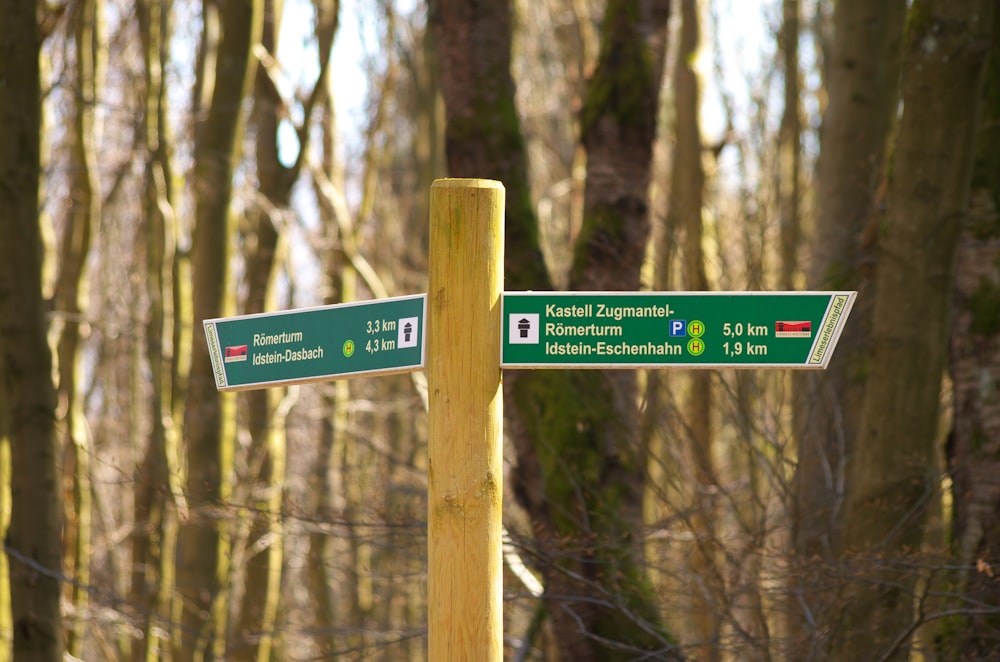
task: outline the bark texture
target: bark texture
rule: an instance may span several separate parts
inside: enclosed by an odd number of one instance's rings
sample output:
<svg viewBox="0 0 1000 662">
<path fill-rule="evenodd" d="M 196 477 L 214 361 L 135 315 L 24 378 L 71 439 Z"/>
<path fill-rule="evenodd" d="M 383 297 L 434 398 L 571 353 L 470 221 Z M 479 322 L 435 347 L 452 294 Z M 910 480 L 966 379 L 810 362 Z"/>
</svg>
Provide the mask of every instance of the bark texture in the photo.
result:
<svg viewBox="0 0 1000 662">
<path fill-rule="evenodd" d="M 226 606 L 219 596 L 228 576 L 228 541 L 225 521 L 218 510 L 226 505 L 230 492 L 234 437 L 233 397 L 217 392 L 207 345 L 200 333 L 202 320 L 224 315 L 231 282 L 229 258 L 231 236 L 230 209 L 233 173 L 239 158 L 242 139 L 243 101 L 249 91 L 256 61 L 251 56 L 251 49 L 260 39 L 263 9 L 262 0 L 223 0 L 220 7 L 221 38 L 218 49 L 210 104 L 196 134 L 194 170 L 196 205 L 192 250 L 193 315 L 196 334 L 192 347 L 191 367 L 185 410 L 185 439 L 187 454 L 186 496 L 190 510 L 189 519 L 180 526 L 177 561 L 177 583 L 181 606 L 181 634 L 174 643 L 176 660 L 209 659 L 223 655 Z"/>
<path fill-rule="evenodd" d="M 103 4 L 97 0 L 86 0 L 75 5 L 71 18 L 75 49 L 75 74 L 70 145 L 70 189 L 73 193 L 67 212 L 59 253 L 59 271 L 54 296 L 55 320 L 53 331 L 57 333 L 58 392 L 60 426 L 63 431 L 64 537 L 65 566 L 79 582 L 67 587 L 67 598 L 77 614 L 86 613 L 89 596 L 85 588 L 90 582 L 92 506 L 89 459 L 93 452 L 89 445 L 80 381 L 82 364 L 81 344 L 89 330 L 87 319 L 88 292 L 87 267 L 93 235 L 99 226 L 101 211 L 101 191 L 98 173 L 96 144 L 99 132 L 96 110 L 103 83 Z M 81 656 L 85 622 L 81 620 L 68 624 L 66 632 L 67 654 Z"/>
<path fill-rule="evenodd" d="M 59 662 L 64 657 L 60 610 L 61 542 L 61 510 L 55 423 L 56 396 L 52 376 L 52 357 L 47 341 L 46 311 L 42 293 L 42 245 L 38 211 L 39 191 L 41 110 L 40 57 L 41 43 L 34 0 L 0 0 L 0 12 L 6 25 L 0 33 L 0 82 L 5 90 L 0 97 L 0 227 L 0 381 L 0 402 L 6 423 L 0 434 L 7 437 L 11 451 L 11 518 L 4 542 L 9 563 L 14 659 L 44 662 Z"/>
<path fill-rule="evenodd" d="M 859 576 L 844 605 L 844 623 L 833 649 L 834 659 L 859 659 L 874 655 L 907 660 L 913 616 L 915 575 L 906 557 L 922 545 L 927 514 L 938 490 L 933 448 L 937 433 L 941 381 L 947 353 L 947 334 L 957 241 L 969 194 L 978 103 L 989 46 L 994 3 L 987 0 L 917 0 L 910 9 L 902 83 L 903 106 L 888 193 L 888 212 L 880 231 L 877 295 L 873 316 L 871 369 L 863 404 L 859 435 L 848 464 L 842 557 Z"/>
<path fill-rule="evenodd" d="M 829 101 L 821 129 L 822 149 L 818 164 L 816 231 L 812 246 L 813 261 L 809 281 L 816 289 L 858 289 L 860 294 L 828 372 L 811 379 L 804 419 L 811 422 L 808 431 L 800 436 L 796 530 L 796 548 L 801 555 L 827 557 L 842 499 L 844 461 L 857 430 L 863 386 L 869 369 L 865 361 L 874 293 L 873 272 L 875 228 L 886 203 L 883 176 L 886 150 L 897 100 L 900 46 L 905 8 L 904 0 L 874 3 L 867 0 L 845 0 L 834 5 L 834 39 L 827 86 Z"/>
<path fill-rule="evenodd" d="M 542 548 L 548 548 L 549 558 L 543 569 L 550 617 L 560 635 L 560 653 L 570 660 L 630 660 L 643 652 L 653 651 L 664 660 L 681 657 L 671 637 L 663 630 L 636 534 L 641 526 L 645 469 L 639 434 L 638 385 L 635 371 L 540 371 L 519 376 L 511 389 L 519 421 L 513 428 L 519 459 L 527 470 L 537 465 L 540 471 L 522 485 L 521 497 L 531 514 Z M 587 156 L 582 228 L 576 242 L 570 276 L 571 290 L 633 291 L 640 289 L 640 271 L 650 234 L 648 191 L 670 2 L 611 1 L 607 6 L 596 69 L 587 84 L 580 120 L 581 140 Z"/>
<path fill-rule="evenodd" d="M 981 605 L 990 605 L 1000 590 L 1000 477 L 1000 399 L 996 395 L 996 381 L 1000 375 L 1000 197 L 1000 42 L 1000 12 L 994 10 L 992 43 L 983 93 L 971 198 L 959 242 L 948 370 L 954 385 L 954 421 L 947 445 L 948 467 L 952 482 L 952 548 L 960 567 L 956 583 L 961 596 L 957 607 L 966 612 L 940 634 L 945 654 L 953 659 L 990 659 L 1000 656 L 1000 607 L 983 612 Z"/>
<path fill-rule="evenodd" d="M 179 406 L 175 397 L 177 345 L 171 341 L 178 326 L 177 307 L 173 305 L 176 288 L 174 277 L 176 234 L 170 136 L 168 132 L 166 88 L 164 76 L 168 58 L 171 0 L 141 0 L 135 7 L 143 49 L 144 81 L 144 100 L 141 135 L 145 150 L 145 170 L 143 180 L 143 215 L 146 262 L 146 284 L 149 308 L 146 324 L 146 357 L 150 373 L 149 413 L 150 429 L 145 449 L 135 472 L 134 514 L 136 525 L 132 540 L 132 567 L 130 600 L 138 606 L 140 636 L 132 641 L 132 661 L 139 662 L 154 658 L 163 642 L 162 633 L 171 617 L 170 605 L 174 587 L 174 555 L 177 533 L 177 449 L 178 427 L 172 423 Z"/>
<path fill-rule="evenodd" d="M 469 0 L 432 0 L 429 9 L 429 21 L 439 47 L 440 82 L 446 110 L 445 144 L 449 176 L 491 179 L 502 181 L 506 190 L 505 225 L 506 289 L 552 289 L 538 242 L 537 220 L 532 206 L 528 179 L 527 156 L 514 99 L 515 88 L 511 73 L 511 0 L 482 3 Z"/>
<path fill-rule="evenodd" d="M 662 629 L 633 531 L 641 522 L 642 475 L 638 437 L 637 387 L 634 373 L 553 371 L 521 372 L 505 373 L 506 431 L 516 446 L 518 467 L 510 483 L 531 516 L 545 579 L 547 604 L 561 658 L 575 661 L 630 659 L 650 651 L 664 659 L 677 655 L 673 642 Z M 602 50 L 580 116 L 581 140 L 588 153 L 584 217 L 571 268 L 571 288 L 598 290 L 636 290 L 649 234 L 647 192 L 669 2 L 610 1 L 605 17 Z M 539 249 L 537 221 L 530 202 L 525 151 L 514 101 L 514 86 L 510 73 L 510 4 L 441 0 L 431 6 L 430 21 L 437 32 L 447 119 L 446 146 L 450 176 L 499 179 L 507 187 L 505 289 L 551 289 L 551 282 Z"/>
<path fill-rule="evenodd" d="M 821 130 L 821 152 L 817 163 L 816 227 L 811 246 L 812 262 L 807 281 L 812 289 L 856 289 L 860 293 L 827 372 L 797 377 L 801 399 L 796 403 L 795 418 L 798 453 L 793 511 L 793 542 L 798 566 L 793 575 L 794 593 L 789 608 L 795 649 L 810 650 L 829 634 L 822 626 L 835 601 L 816 565 L 831 559 L 843 506 L 846 463 L 857 437 L 864 387 L 872 369 L 868 361 L 873 302 L 876 292 L 874 276 L 876 228 L 885 208 L 885 157 L 898 101 L 899 60 L 906 4 L 905 0 L 842 0 L 834 5 L 832 43 L 825 69 L 828 101 Z"/>
<path fill-rule="evenodd" d="M 722 598 L 715 561 L 718 549 L 716 496 L 717 479 L 713 457 L 712 372 L 699 370 L 686 374 L 687 394 L 683 425 L 677 428 L 684 431 L 673 441 L 683 448 L 691 473 L 677 479 L 679 484 L 690 485 L 684 509 L 690 508 L 686 523 L 694 535 L 694 543 L 687 552 L 687 573 L 682 580 L 686 620 L 685 637 L 696 643 L 692 655 L 703 660 L 716 659 L 719 651 L 720 624 L 717 615 L 722 611 L 716 601 Z M 687 291 L 704 291 L 709 289 L 703 246 L 703 211 L 705 172 L 702 162 L 702 140 L 699 117 L 700 109 L 700 82 L 693 66 L 700 43 L 699 7 L 696 0 L 680 0 L 682 18 L 679 49 L 674 71 L 675 141 L 671 174 L 670 205 L 665 225 L 679 235 L 682 288 Z"/>
</svg>

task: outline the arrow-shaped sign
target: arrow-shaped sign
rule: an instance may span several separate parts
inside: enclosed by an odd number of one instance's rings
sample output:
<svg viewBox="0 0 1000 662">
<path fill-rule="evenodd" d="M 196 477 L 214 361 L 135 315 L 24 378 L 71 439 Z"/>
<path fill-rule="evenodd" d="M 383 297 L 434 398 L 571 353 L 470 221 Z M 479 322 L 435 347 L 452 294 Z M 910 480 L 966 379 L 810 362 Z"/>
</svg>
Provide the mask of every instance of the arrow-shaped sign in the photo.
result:
<svg viewBox="0 0 1000 662">
<path fill-rule="evenodd" d="M 502 366 L 509 368 L 654 368 L 675 367 L 698 368 L 826 368 L 854 303 L 856 291 L 829 292 L 504 292 L 502 307 L 503 325 Z"/>
<path fill-rule="evenodd" d="M 270 313 L 205 320 L 204 325 L 218 389 L 225 391 L 245 390 L 285 384 L 305 383 L 357 376 L 399 373 L 423 368 L 426 294 L 415 295 Z"/>
</svg>

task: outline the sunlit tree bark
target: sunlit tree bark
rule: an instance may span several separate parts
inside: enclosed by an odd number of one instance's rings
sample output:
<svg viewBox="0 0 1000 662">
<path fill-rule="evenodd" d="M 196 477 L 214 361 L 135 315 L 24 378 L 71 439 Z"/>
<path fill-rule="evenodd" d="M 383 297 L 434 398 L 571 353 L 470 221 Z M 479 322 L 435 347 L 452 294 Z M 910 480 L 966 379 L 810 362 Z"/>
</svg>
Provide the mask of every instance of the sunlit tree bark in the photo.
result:
<svg viewBox="0 0 1000 662">
<path fill-rule="evenodd" d="M 0 535 L 6 536 L 10 521 L 11 501 L 10 487 L 11 483 L 11 463 L 7 409 L 9 401 L 5 382 L 0 382 Z M 7 554 L 4 550 L 0 555 L 0 662 L 9 662 L 12 658 L 13 635 L 11 611 L 11 588 L 9 566 Z M 5 358 L 0 345 L 0 374 L 6 374 L 3 362 Z"/>
<path fill-rule="evenodd" d="M 91 249 L 91 237 L 99 222 L 101 211 L 101 192 L 97 169 L 96 145 L 98 130 L 95 114 L 102 85 L 104 52 L 102 41 L 103 4 L 98 0 L 90 0 L 76 4 L 71 19 L 75 49 L 75 80 L 70 145 L 70 201 L 59 253 L 59 270 L 54 297 L 57 339 L 59 411 L 63 433 L 63 477 L 65 496 L 64 532 L 65 566 L 78 582 L 67 586 L 68 598 L 78 615 L 86 613 L 90 576 L 92 499 L 91 495 L 88 429 L 84 414 L 80 390 L 81 348 L 87 312 L 86 268 Z M 77 657 L 81 655 L 85 621 L 79 620 L 68 625 L 66 639 L 67 652 Z"/>
<path fill-rule="evenodd" d="M 246 546 L 250 553 L 246 566 L 245 587 L 237 629 L 241 641 L 235 642 L 232 654 L 238 659 L 267 660 L 271 655 L 281 582 L 283 558 L 283 534 L 280 515 L 284 489 L 286 440 L 283 420 L 294 397 L 278 388 L 250 392 L 247 397 L 248 426 L 251 438 L 247 464 L 249 471 L 246 478 L 251 494 L 249 509 L 252 522 Z M 244 311 L 250 314 L 273 308 L 273 281 L 286 248 L 282 234 L 291 206 L 292 188 L 298 179 L 309 153 L 309 134 L 315 108 L 327 93 L 327 73 L 337 21 L 337 5 L 319 7 L 316 34 L 321 67 L 319 78 L 303 109 L 303 122 L 296 130 L 298 143 L 295 161 L 288 165 L 283 164 L 279 152 L 279 123 L 289 113 L 288 102 L 280 97 L 273 76 L 279 75 L 276 67 L 262 67 L 257 69 L 253 121 L 255 131 L 255 151 L 260 198 L 251 215 L 251 227 L 247 237 L 247 295 Z M 267 52 L 267 65 L 276 52 L 284 4 L 281 0 L 265 0 L 265 15 L 261 45 Z"/>
<path fill-rule="evenodd" d="M 335 304 L 355 299 L 355 276 L 338 246 L 336 212 L 328 196 L 324 196 L 317 179 L 322 178 L 334 190 L 343 190 L 343 182 L 336 158 L 337 126 L 332 94 L 328 94 L 318 110 L 321 114 L 319 125 L 321 146 L 320 173 L 313 173 L 313 184 L 316 191 L 325 250 L 323 269 L 323 304 Z M 323 389 L 322 401 L 323 413 L 319 426 L 317 453 L 309 479 L 312 514 L 318 522 L 330 521 L 334 515 L 336 486 L 332 477 L 335 449 L 341 447 L 347 431 L 347 406 L 350 393 L 348 380 L 338 380 Z M 330 571 L 332 550 L 331 537 L 321 529 L 309 533 L 307 561 L 307 574 L 313 607 L 314 644 L 321 655 L 330 655 L 338 642 L 332 633 L 338 618 L 338 604 Z M 336 15 L 336 1 L 331 8 L 329 3 L 316 3 L 318 13 L 324 16 Z"/>
<path fill-rule="evenodd" d="M 180 527 L 177 560 L 177 587 L 182 604 L 181 635 L 174 643 L 176 659 L 189 660 L 221 656 L 225 640 L 227 606 L 220 596 L 228 576 L 228 530 L 223 510 L 230 496 L 234 437 L 233 397 L 217 392 L 211 362 L 204 338 L 196 336 L 193 346 L 184 421 L 187 467 L 185 492 L 190 511 L 188 520 Z M 231 286 L 229 257 L 231 236 L 230 207 L 233 173 L 239 160 L 243 121 L 242 107 L 252 81 L 256 62 L 251 55 L 251 47 L 259 41 L 263 15 L 263 0 L 223 0 L 220 7 L 221 36 L 215 63 L 211 101 L 196 132 L 194 154 L 195 222 L 192 245 L 193 317 L 198 332 L 203 320 L 225 314 Z M 205 13 L 211 12 L 210 2 L 205 4 Z"/>
<path fill-rule="evenodd" d="M 720 597 L 715 565 L 717 548 L 715 495 L 718 480 L 713 457 L 712 372 L 694 371 L 685 376 L 688 384 L 684 422 L 679 428 L 678 441 L 686 447 L 690 469 L 684 468 L 678 483 L 691 486 L 686 496 L 691 502 L 682 506 L 685 511 L 690 508 L 687 524 L 694 536 L 694 543 L 687 555 L 687 570 L 692 574 L 684 580 L 683 594 L 688 603 L 684 609 L 687 620 L 684 636 L 698 645 L 694 648 L 699 659 L 714 660 L 719 651 L 719 624 L 716 616 L 722 610 L 716 602 Z M 702 218 L 705 178 L 702 156 L 702 141 L 699 118 L 700 106 L 700 83 L 694 67 L 700 40 L 699 10 L 697 0 L 680 0 L 681 14 L 680 43 L 674 71 L 675 139 L 671 175 L 670 199 L 666 225 L 680 236 L 682 287 L 688 291 L 704 291 L 709 289 L 703 246 L 704 239 Z"/>
<path fill-rule="evenodd" d="M 948 323 L 958 235 L 968 202 L 979 99 L 992 27 L 993 2 L 986 0 L 918 0 L 910 7 L 902 77 L 902 111 L 888 193 L 888 210 L 880 230 L 878 278 L 872 330 L 871 376 L 865 392 L 859 436 L 847 467 L 842 559 L 851 561 L 858 578 L 843 605 L 843 625 L 833 648 L 833 659 L 857 659 L 878 654 L 885 659 L 907 660 L 913 620 L 915 575 L 905 556 L 922 546 L 928 511 L 938 493 L 933 446 L 937 438 L 940 388 L 947 352 Z"/>
<path fill-rule="evenodd" d="M 171 31 L 171 1 L 167 0 L 145 0 L 137 3 L 136 10 L 143 55 L 145 89 L 142 124 L 145 158 L 143 190 L 143 209 L 147 296 L 149 300 L 145 353 L 150 373 L 149 436 L 137 468 L 134 501 L 136 529 L 132 539 L 132 574 L 130 599 L 138 608 L 141 635 L 132 642 L 132 661 L 139 662 L 156 658 L 164 640 L 161 634 L 171 617 L 177 520 L 177 441 L 179 426 L 175 424 L 176 400 L 175 362 L 179 359 L 175 331 L 180 318 L 175 315 L 175 260 L 176 228 L 171 141 L 167 125 L 166 68 L 169 61 L 168 48 Z"/>
<path fill-rule="evenodd" d="M 47 323 L 42 291 L 42 244 L 39 223 L 39 190 L 41 110 L 40 59 L 41 38 L 34 1 L 1 0 L 0 11 L 6 25 L 0 36 L 0 79 L 5 87 L 0 101 L 0 197 L 0 327 L 0 388 L 6 425 L 1 431 L 9 442 L 11 453 L 11 517 L 4 541 L 9 565 L 14 658 L 25 660 L 59 662 L 64 657 L 60 605 L 61 549 L 61 493 L 57 469 L 57 438 L 55 428 L 56 393 L 52 378 L 52 357 L 47 341 Z"/>
<path fill-rule="evenodd" d="M 237 616 L 234 641 L 228 647 L 229 655 L 236 660 L 270 660 L 273 642 L 273 633 L 281 582 L 284 544 L 280 516 L 284 486 L 285 444 L 284 417 L 275 415 L 279 405 L 287 395 L 286 389 L 255 390 L 246 395 L 247 426 L 251 441 L 246 460 L 246 473 L 241 477 L 248 494 L 246 510 L 248 519 L 241 528 L 248 527 L 244 537 L 236 543 L 245 551 L 244 590 Z M 285 248 L 281 232 L 297 172 L 288 172 L 279 159 L 278 131 L 279 117 L 286 111 L 266 67 L 258 67 L 255 75 L 254 108 L 251 118 L 254 130 L 259 199 L 249 214 L 249 231 L 246 237 L 246 299 L 242 312 L 253 314 L 274 308 L 274 280 Z M 277 52 L 277 40 L 284 8 L 283 0 L 264 0 L 264 19 L 261 45 L 270 57 Z"/>
</svg>

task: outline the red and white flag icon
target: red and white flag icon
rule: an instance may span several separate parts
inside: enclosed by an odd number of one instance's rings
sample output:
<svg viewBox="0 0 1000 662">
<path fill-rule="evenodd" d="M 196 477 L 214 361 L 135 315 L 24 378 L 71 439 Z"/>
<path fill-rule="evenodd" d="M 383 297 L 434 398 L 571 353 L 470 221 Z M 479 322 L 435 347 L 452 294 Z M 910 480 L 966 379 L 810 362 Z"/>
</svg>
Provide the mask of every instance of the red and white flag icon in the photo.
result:
<svg viewBox="0 0 1000 662">
<path fill-rule="evenodd" d="M 226 363 L 246 361 L 248 354 L 248 345 L 244 344 L 243 345 L 231 346 L 226 346 L 225 351 L 224 362 Z"/>
<path fill-rule="evenodd" d="M 777 321 L 775 324 L 775 337 L 780 338 L 810 338 L 812 325 L 810 321 Z"/>
</svg>

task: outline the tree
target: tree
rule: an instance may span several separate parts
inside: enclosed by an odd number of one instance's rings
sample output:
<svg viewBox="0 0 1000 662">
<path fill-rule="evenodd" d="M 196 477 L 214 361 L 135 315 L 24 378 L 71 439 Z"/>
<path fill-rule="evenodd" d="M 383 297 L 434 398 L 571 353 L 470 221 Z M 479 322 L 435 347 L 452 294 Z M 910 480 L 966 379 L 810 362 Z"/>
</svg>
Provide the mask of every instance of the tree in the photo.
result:
<svg viewBox="0 0 1000 662">
<path fill-rule="evenodd" d="M 52 326 L 57 334 L 58 394 L 63 434 L 63 464 L 64 482 L 68 487 L 65 501 L 67 508 L 64 516 L 66 553 L 65 566 L 78 581 L 68 588 L 70 601 L 77 613 L 85 613 L 88 597 L 85 587 L 90 582 L 92 500 L 91 495 L 88 430 L 84 415 L 80 381 L 82 355 L 80 351 L 82 331 L 87 327 L 87 266 L 91 248 L 91 237 L 99 223 L 101 212 L 101 190 L 96 168 L 98 127 L 95 121 L 96 109 L 102 86 L 104 54 L 102 48 L 103 4 L 97 0 L 79 2 L 70 14 L 75 48 L 75 92 L 72 104 L 72 126 L 70 152 L 72 197 L 69 202 L 60 249 L 59 271 L 54 294 L 54 305 L 57 323 Z M 81 656 L 83 632 L 86 624 L 82 620 L 72 624 L 67 631 L 67 653 L 77 657 Z"/>
<path fill-rule="evenodd" d="M 821 127 L 821 151 L 817 162 L 816 217 L 808 282 L 813 289 L 858 289 L 859 296 L 830 367 L 824 374 L 802 378 L 801 397 L 795 412 L 798 455 L 793 522 L 793 545 L 802 568 L 799 585 L 794 589 L 804 602 L 794 598 L 789 611 L 804 640 L 794 647 L 810 649 L 823 634 L 814 624 L 825 622 L 824 611 L 831 606 L 830 593 L 816 580 L 816 562 L 830 559 L 843 506 L 845 464 L 855 444 L 865 383 L 872 370 L 867 361 L 873 300 L 875 295 L 873 248 L 880 208 L 884 203 L 884 162 L 898 99 L 899 51 L 906 2 L 899 0 L 872 3 L 866 0 L 842 0 L 834 4 L 832 45 L 825 65 L 828 102 Z"/>
<path fill-rule="evenodd" d="M 234 440 L 233 396 L 218 393 L 206 342 L 198 337 L 193 344 L 184 422 L 187 465 L 185 493 L 190 510 L 189 520 L 180 527 L 177 560 L 177 586 L 182 605 L 180 625 L 183 631 L 175 643 L 175 656 L 182 660 L 222 655 L 225 640 L 226 606 L 220 595 L 228 576 L 227 522 L 220 513 L 230 495 Z M 192 267 L 193 317 L 197 330 L 205 319 L 221 316 L 227 308 L 230 281 L 229 247 L 231 239 L 230 204 L 234 171 L 239 161 L 243 121 L 242 104 L 249 90 L 256 62 L 250 50 L 260 39 L 263 14 L 263 0 L 224 0 L 218 7 L 221 36 L 215 58 L 211 101 L 202 124 L 197 129 L 194 151 L 195 221 L 192 244 Z M 204 3 L 205 23 L 212 21 L 213 3 Z"/>
<path fill-rule="evenodd" d="M 633 530 L 641 523 L 642 468 L 638 437 L 637 383 L 633 372 L 544 371 L 506 374 L 507 430 L 518 452 L 518 468 L 513 480 L 515 493 L 532 517 L 544 577 L 548 610 L 562 655 L 578 660 L 630 658 L 639 650 L 673 656 L 673 643 L 661 627 Z M 589 82 L 580 117 L 581 141 L 587 151 L 587 177 L 582 227 L 574 251 L 569 285 L 574 289 L 636 290 L 650 229 L 647 192 L 670 4 L 609 1 L 597 67 Z M 510 6 L 506 3 L 476 3 L 446 0 L 434 4 L 431 15 L 441 49 L 442 83 L 447 113 L 446 146 L 450 175 L 503 180 L 508 194 L 506 225 L 506 288 L 511 289 L 550 289 L 551 282 L 538 247 L 537 220 L 530 205 L 525 150 L 513 101 L 514 86 L 510 76 Z"/>
<path fill-rule="evenodd" d="M 953 659 L 987 659 L 1000 654 L 1000 629 L 997 622 L 998 609 L 992 604 L 996 589 L 996 569 L 1000 567 L 1000 526 L 996 514 L 1000 508 L 1000 488 L 995 477 L 1000 476 L 1000 414 L 997 399 L 992 396 L 992 375 L 1000 373 L 998 285 L 1000 281 L 1000 223 L 1000 123 L 1000 12 L 994 10 L 993 35 L 981 105 L 970 206 L 963 220 L 956 263 L 957 267 L 950 337 L 949 373 L 954 385 L 954 418 L 947 446 L 948 470 L 952 480 L 952 529 L 949 543 L 958 565 L 957 577 L 950 578 L 960 597 L 954 606 L 968 614 L 954 617 L 959 627 L 940 628 L 942 654 Z"/>
<path fill-rule="evenodd" d="M 978 103 L 991 36 L 993 3 L 983 0 L 917 0 L 910 9 L 904 54 L 901 115 L 888 190 L 888 210 L 879 229 L 879 259 L 872 327 L 871 377 L 865 390 L 857 441 L 847 466 L 842 559 L 851 560 L 860 577 L 850 588 L 844 608 L 844 626 L 833 648 L 835 659 L 858 659 L 874 653 L 893 659 L 908 659 L 916 579 L 907 557 L 922 546 L 928 511 L 937 493 L 934 454 L 940 399 L 940 386 L 946 360 L 948 323 L 957 241 L 969 194 Z"/>
<path fill-rule="evenodd" d="M 5 89 L 0 101 L 0 121 L 5 128 L 0 134 L 0 236 L 0 321 L 0 420 L 6 424 L 0 432 L 11 448 L 11 520 L 5 536 L 6 560 L 10 566 L 10 601 L 14 636 L 13 652 L 16 659 L 57 662 L 64 657 L 60 608 L 61 551 L 60 536 L 61 519 L 60 484 L 57 468 L 58 445 L 55 428 L 55 387 L 52 380 L 52 357 L 47 342 L 46 309 L 42 294 L 42 245 L 39 221 L 39 193 L 41 106 L 40 64 L 41 35 L 34 1 L 1 0 L 0 12 L 5 18 L 5 28 L 0 35 L 0 77 Z"/>
<path fill-rule="evenodd" d="M 690 512 L 687 524 L 695 537 L 686 568 L 693 576 L 686 580 L 683 592 L 689 601 L 685 634 L 698 644 L 702 659 L 712 659 L 718 649 L 719 635 L 718 607 L 715 603 L 719 596 L 715 564 L 718 518 L 713 496 L 717 479 L 713 457 L 712 372 L 695 371 L 687 376 L 687 401 L 680 442 L 691 467 L 691 477 L 679 479 L 679 483 L 693 485 L 685 496 L 690 501 L 679 508 L 680 512 Z M 689 292 L 709 290 L 703 247 L 704 238 L 702 216 L 704 201 L 705 173 L 702 161 L 702 136 L 700 126 L 700 82 L 693 66 L 700 39 L 699 8 L 696 0 L 680 0 L 682 20 L 673 83 L 675 111 L 674 148 L 671 171 L 670 197 L 665 236 L 667 241 L 680 237 L 681 287 Z M 660 246 L 664 250 L 674 251 L 677 247 Z"/>
<path fill-rule="evenodd" d="M 132 660 L 144 662 L 154 656 L 162 644 L 157 623 L 169 623 L 171 616 L 178 507 L 180 488 L 177 484 L 177 459 L 179 408 L 178 367 L 184 359 L 176 339 L 185 306 L 176 305 L 180 300 L 176 263 L 177 220 L 175 211 L 176 195 L 173 183 L 172 142 L 167 121 L 167 101 L 165 74 L 169 60 L 172 4 L 169 0 L 143 0 L 136 5 L 137 20 L 142 41 L 144 93 L 140 137 L 144 144 L 145 162 L 143 181 L 143 234 L 146 258 L 146 283 L 149 308 L 145 332 L 145 351 L 150 373 L 148 440 L 135 470 L 134 516 L 136 525 L 132 541 L 132 575 L 129 598 L 140 614 L 139 627 L 142 635 L 133 642 Z"/>
<path fill-rule="evenodd" d="M 329 246 L 323 264 L 324 304 L 333 304 L 354 299 L 355 274 L 344 274 L 351 269 L 337 245 L 337 212 L 329 197 L 322 195 L 321 179 L 336 191 L 343 190 L 341 173 L 336 159 L 337 129 L 332 88 L 333 76 L 322 82 L 329 88 L 319 107 L 320 163 L 312 177 L 325 243 Z M 311 512 L 318 521 L 328 521 L 335 516 L 335 486 L 331 478 L 337 449 L 343 446 L 347 431 L 347 409 L 350 393 L 348 381 L 339 381 L 325 388 L 322 395 L 323 416 L 319 426 L 317 450 L 309 478 Z M 336 648 L 337 640 L 332 631 L 338 617 L 337 593 L 333 591 L 330 558 L 334 541 L 324 532 L 317 530 L 309 534 L 307 569 L 315 630 L 315 645 L 321 655 L 330 655 Z M 339 0 L 316 1 L 317 25 L 331 23 L 338 26 Z"/>
<path fill-rule="evenodd" d="M 781 53 L 784 76 L 783 86 L 784 94 L 783 108 L 778 139 L 777 188 L 781 217 L 781 271 L 780 286 L 789 290 L 795 289 L 799 265 L 798 254 L 802 236 L 802 189 L 801 185 L 802 165 L 801 135 L 802 131 L 799 56 L 800 29 L 799 24 L 800 0 L 782 0 L 782 21 L 779 37 L 779 48 Z"/>
<path fill-rule="evenodd" d="M 251 442 L 246 462 L 248 469 L 243 481 L 249 491 L 250 528 L 242 545 L 250 554 L 246 561 L 245 586 L 237 625 L 238 639 L 229 652 L 235 659 L 266 660 L 271 657 L 281 586 L 284 540 L 281 513 L 284 494 L 286 454 L 285 418 L 295 396 L 280 389 L 267 389 L 246 394 L 248 426 Z M 337 6 L 335 2 L 318 10 L 315 34 L 318 44 L 319 78 L 304 104 L 302 123 L 295 129 L 299 145 L 296 160 L 286 167 L 279 157 L 279 126 L 281 115 L 291 112 L 290 103 L 282 99 L 277 88 L 277 67 L 258 67 L 255 76 L 253 123 L 259 201 L 250 214 L 251 226 L 247 235 L 246 301 L 244 313 L 261 313 L 274 306 L 274 280 L 287 248 L 282 232 L 291 207 L 292 188 L 298 180 L 309 154 L 309 136 L 315 109 L 327 93 L 327 78 L 331 51 L 337 24 Z M 265 63 L 274 65 L 273 54 L 277 52 L 283 6 L 281 0 L 265 0 L 262 45 L 269 55 Z"/>
<path fill-rule="evenodd" d="M 531 202 L 527 168 L 527 157 L 514 102 L 514 85 L 510 71 L 511 7 L 509 0 L 480 7 L 466 0 L 432 0 L 429 5 L 429 20 L 439 47 L 440 82 L 446 110 L 445 142 L 448 171 L 451 176 L 490 178 L 503 182 L 507 193 L 506 212 L 505 254 L 507 258 L 505 286 L 511 289 L 551 289 L 550 282 L 538 243 L 538 226 Z"/>
</svg>

